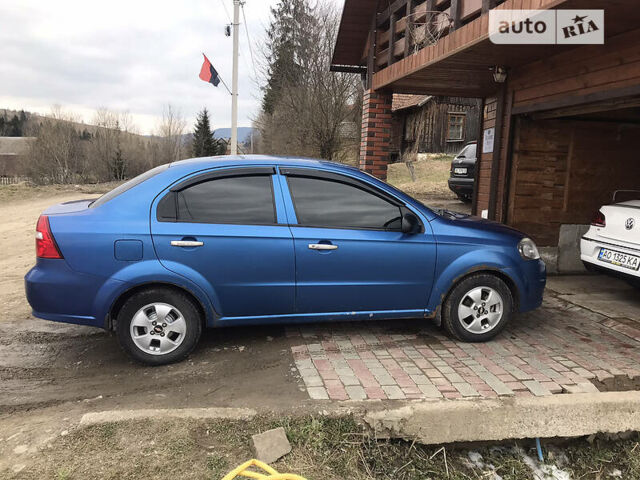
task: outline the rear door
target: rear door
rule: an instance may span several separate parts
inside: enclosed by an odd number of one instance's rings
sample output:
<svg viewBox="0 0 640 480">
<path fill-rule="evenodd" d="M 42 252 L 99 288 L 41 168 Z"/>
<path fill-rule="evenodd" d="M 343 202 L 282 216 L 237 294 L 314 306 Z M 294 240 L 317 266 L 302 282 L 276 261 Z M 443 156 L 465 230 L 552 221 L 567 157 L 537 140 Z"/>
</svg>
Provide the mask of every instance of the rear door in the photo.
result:
<svg viewBox="0 0 640 480">
<path fill-rule="evenodd" d="M 279 185 L 274 183 L 274 166 L 218 169 L 194 176 L 173 187 L 153 203 L 151 215 L 151 228 L 154 245 L 159 259 L 166 268 L 191 279 L 208 291 L 218 314 L 224 317 L 241 317 L 294 313 L 295 275 L 293 241 L 282 205 L 282 198 Z"/>
<path fill-rule="evenodd" d="M 394 311 L 423 311 L 432 287 L 436 248 L 429 224 L 421 225 L 421 233 L 403 234 L 400 230 L 400 219 L 405 207 L 402 203 L 365 183 L 342 175 L 316 170 L 300 168 L 280 168 L 286 179 L 283 189 L 288 189 L 293 212 L 289 212 L 295 247 L 296 265 L 296 305 L 299 313 Z"/>
</svg>

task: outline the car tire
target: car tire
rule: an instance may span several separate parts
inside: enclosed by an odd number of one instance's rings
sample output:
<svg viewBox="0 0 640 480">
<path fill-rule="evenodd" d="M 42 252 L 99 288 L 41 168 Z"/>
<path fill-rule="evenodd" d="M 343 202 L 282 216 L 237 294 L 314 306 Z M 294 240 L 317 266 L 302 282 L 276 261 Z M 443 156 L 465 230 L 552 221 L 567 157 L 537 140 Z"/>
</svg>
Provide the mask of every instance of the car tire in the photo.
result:
<svg viewBox="0 0 640 480">
<path fill-rule="evenodd" d="M 469 276 L 456 285 L 451 291 L 443 305 L 442 312 L 442 324 L 445 330 L 456 339 L 467 342 L 482 342 L 492 339 L 501 332 L 513 316 L 513 297 L 511 291 L 504 281 L 495 275 L 482 273 Z"/>
<path fill-rule="evenodd" d="M 179 291 L 168 288 L 154 287 L 135 293 L 126 301 L 118 313 L 116 330 L 120 345 L 127 354 L 135 360 L 144 364 L 154 366 L 167 364 L 181 361 L 191 353 L 197 344 L 202 332 L 202 317 L 198 307 L 190 297 Z"/>
</svg>

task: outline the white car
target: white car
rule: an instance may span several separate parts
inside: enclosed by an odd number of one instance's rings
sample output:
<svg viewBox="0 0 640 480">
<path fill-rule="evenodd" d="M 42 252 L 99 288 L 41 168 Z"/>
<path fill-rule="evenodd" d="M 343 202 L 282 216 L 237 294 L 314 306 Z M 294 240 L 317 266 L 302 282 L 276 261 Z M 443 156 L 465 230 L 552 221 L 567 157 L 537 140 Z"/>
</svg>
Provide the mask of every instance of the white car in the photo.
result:
<svg viewBox="0 0 640 480">
<path fill-rule="evenodd" d="M 622 276 L 636 285 L 640 285 L 640 200 L 634 200 L 616 203 L 614 194 L 614 204 L 602 206 L 594 219 L 590 228 L 581 240 L 581 258 L 588 270 L 596 270 Z"/>
</svg>

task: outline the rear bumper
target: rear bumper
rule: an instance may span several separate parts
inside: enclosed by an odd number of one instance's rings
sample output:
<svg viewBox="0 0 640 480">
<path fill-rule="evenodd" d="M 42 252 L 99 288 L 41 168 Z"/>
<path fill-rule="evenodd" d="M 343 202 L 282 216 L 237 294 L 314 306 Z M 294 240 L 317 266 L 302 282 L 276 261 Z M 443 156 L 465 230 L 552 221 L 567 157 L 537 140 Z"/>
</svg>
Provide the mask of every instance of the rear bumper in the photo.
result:
<svg viewBox="0 0 640 480">
<path fill-rule="evenodd" d="M 601 248 L 605 248 L 634 256 L 640 256 L 640 250 L 633 249 L 608 243 L 601 242 L 587 237 L 583 237 L 580 244 L 581 248 L 581 260 L 586 263 L 594 266 L 600 270 L 609 271 L 627 277 L 640 278 L 640 271 L 619 266 L 604 262 L 598 259 Z"/>
<path fill-rule="evenodd" d="M 466 195 L 470 195 L 473 193 L 474 185 L 474 178 L 450 177 L 448 183 L 450 190 L 457 194 Z"/>
<path fill-rule="evenodd" d="M 116 280 L 80 273 L 71 269 L 64 259 L 38 259 L 36 265 L 25 275 L 25 290 L 27 299 L 35 316 L 43 319 L 61 322 L 93 326 L 106 328 L 106 319 L 103 306 L 96 304 L 96 300 L 103 297 L 105 290 L 119 290 L 124 283 Z"/>
</svg>

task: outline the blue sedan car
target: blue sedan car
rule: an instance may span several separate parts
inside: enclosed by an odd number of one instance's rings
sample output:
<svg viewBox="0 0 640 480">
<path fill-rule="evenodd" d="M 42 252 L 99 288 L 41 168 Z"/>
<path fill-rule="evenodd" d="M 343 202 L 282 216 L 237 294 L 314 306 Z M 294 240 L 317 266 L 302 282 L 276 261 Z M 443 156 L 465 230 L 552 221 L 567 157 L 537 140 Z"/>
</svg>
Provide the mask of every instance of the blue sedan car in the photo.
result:
<svg viewBox="0 0 640 480">
<path fill-rule="evenodd" d="M 503 329 L 514 313 L 534 309 L 541 304 L 546 278 L 545 267 L 532 240 L 504 225 L 446 211 L 433 210 L 387 184 L 356 169 L 331 162 L 260 156 L 196 158 L 154 168 L 95 200 L 67 202 L 48 208 L 38 220 L 36 235 L 37 264 L 25 276 L 27 298 L 36 317 L 115 330 L 123 349 L 139 362 L 155 365 L 182 360 L 195 348 L 204 327 L 346 320 L 432 318 L 457 339 L 474 342 L 491 339 Z"/>
</svg>

